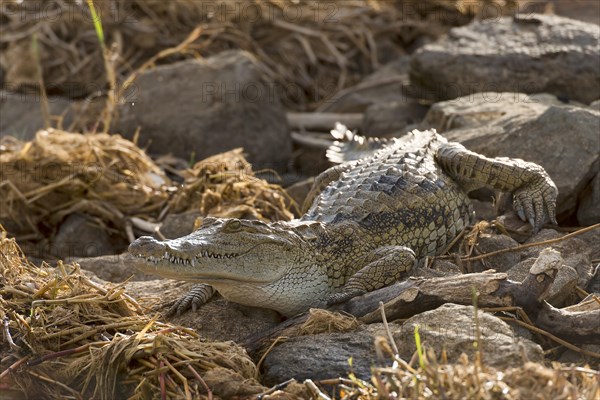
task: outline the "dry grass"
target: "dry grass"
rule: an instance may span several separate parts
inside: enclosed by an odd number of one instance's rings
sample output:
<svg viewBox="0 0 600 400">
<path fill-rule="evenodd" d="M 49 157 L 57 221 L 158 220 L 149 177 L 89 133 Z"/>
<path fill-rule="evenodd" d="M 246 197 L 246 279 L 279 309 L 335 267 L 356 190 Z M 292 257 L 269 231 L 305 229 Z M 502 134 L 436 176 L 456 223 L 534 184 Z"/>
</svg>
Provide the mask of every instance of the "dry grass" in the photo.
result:
<svg viewBox="0 0 600 400">
<path fill-rule="evenodd" d="M 480 361 L 481 356 L 471 361 L 464 353 L 457 364 L 449 364 L 445 359 L 444 354 L 438 357 L 431 351 L 423 351 L 423 357 L 418 367 L 414 366 L 419 357 L 415 355 L 411 363 L 406 362 L 394 354 L 386 338 L 377 338 L 375 345 L 377 354 L 392 356 L 393 360 L 391 367 L 374 368 L 370 382 L 361 380 L 351 375 L 349 379 L 319 382 L 324 387 L 335 387 L 340 399 L 462 399 L 487 400 L 497 399 L 516 400 L 577 399 L 596 400 L 600 394 L 600 372 L 587 367 L 569 366 L 558 363 L 547 366 L 530 362 L 503 370 L 487 366 Z"/>
<path fill-rule="evenodd" d="M 255 381 L 256 367 L 243 349 L 231 342 L 205 342 L 189 329 L 160 322 L 143 314 L 135 300 L 125 294 L 121 286 L 106 289 L 92 282 L 79 271 L 77 265 L 60 265 L 56 270 L 45 265 L 37 267 L 28 262 L 13 239 L 8 239 L 5 231 L 0 227 L 0 318 L 4 323 L 4 339 L 0 347 L 0 388 L 7 393 L 25 392 L 31 398 L 61 399 L 74 398 L 90 398 L 105 399 L 122 398 L 139 399 L 157 397 L 163 394 L 176 400 L 207 395 L 211 387 L 216 396 L 228 398 L 235 396 L 245 397 L 266 389 Z"/>
<path fill-rule="evenodd" d="M 279 185 L 270 184 L 263 180 L 256 178 L 249 163 L 244 158 L 242 149 L 236 149 L 231 151 L 213 156 L 197 163 L 191 168 L 181 173 L 185 180 L 183 187 L 174 195 L 169 205 L 171 212 L 181 212 L 192 209 L 199 210 L 205 215 L 236 218 L 255 219 L 266 221 L 291 220 L 293 215 L 288 208 L 292 201 Z"/>
<path fill-rule="evenodd" d="M 342 332 L 348 332 L 356 330 L 359 327 L 360 323 L 356 317 L 349 315 L 321 309 L 310 309 L 308 319 L 300 326 L 298 334 L 301 335 L 313 335 L 321 333 Z"/>
<path fill-rule="evenodd" d="M 135 144 L 117 135 L 99 134 L 79 134 L 51 129 L 40 131 L 31 142 L 22 142 L 10 137 L 0 139 L 0 221 L 9 221 L 8 231 L 23 244 L 52 240 L 64 218 L 73 213 L 82 213 L 92 218 L 95 223 L 111 235 L 118 235 L 124 240 L 132 240 L 131 226 L 134 219 L 157 223 L 168 213 L 198 210 L 204 215 L 261 219 L 267 221 L 292 219 L 291 202 L 282 188 L 255 177 L 250 165 L 244 158 L 240 149 L 214 156 L 195 164 L 193 168 L 182 171 L 171 171 L 183 176 L 185 183 L 177 187 L 154 162 Z"/>
<path fill-rule="evenodd" d="M 56 228 L 65 217 L 76 212 L 82 212 L 94 218 L 100 226 L 123 229 L 127 217 L 135 216 L 146 219 L 158 213 L 165 205 L 169 197 L 166 188 L 171 182 L 145 153 L 131 142 L 117 135 L 99 134 L 78 134 L 50 129 L 39 131 L 33 141 L 25 142 L 6 137 L 1 140 L 0 165 L 0 218 L 11 221 L 19 226 L 19 234 L 31 236 L 39 240 L 54 233 Z"/>
</svg>

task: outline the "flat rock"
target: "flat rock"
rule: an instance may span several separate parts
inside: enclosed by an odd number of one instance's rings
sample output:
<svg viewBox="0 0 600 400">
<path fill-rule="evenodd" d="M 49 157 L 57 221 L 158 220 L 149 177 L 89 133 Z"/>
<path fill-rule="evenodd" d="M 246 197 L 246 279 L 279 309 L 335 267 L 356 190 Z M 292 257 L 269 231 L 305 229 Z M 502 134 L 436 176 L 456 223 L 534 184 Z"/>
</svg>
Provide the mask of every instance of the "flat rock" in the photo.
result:
<svg viewBox="0 0 600 400">
<path fill-rule="evenodd" d="M 157 67 L 141 74 L 135 83 L 135 96 L 129 96 L 132 100 L 119 106 L 119 119 L 113 130 L 131 138 L 140 127 L 140 146 L 148 146 L 149 152 L 160 154 L 170 153 L 187 160 L 191 158 L 197 160 L 238 147 L 243 147 L 248 156 L 248 160 L 258 168 L 270 168 L 284 171 L 291 153 L 291 143 L 286 115 L 274 88 L 266 82 L 254 57 L 245 51 L 224 51 L 211 58 L 188 60 Z"/>
<path fill-rule="evenodd" d="M 69 258 L 65 261 L 69 262 L 73 261 L 78 263 L 83 270 L 93 272 L 95 276 L 107 282 L 120 283 L 130 279 L 137 281 L 142 281 L 155 280 L 156 276 L 143 273 L 124 261 L 122 255 L 117 254 L 94 257 L 77 257 Z"/>
<path fill-rule="evenodd" d="M 218 341 L 232 340 L 238 342 L 250 335 L 270 328 L 281 322 L 281 316 L 276 312 L 272 310 L 250 307 L 230 302 L 217 295 L 203 305 L 195 312 L 190 310 L 178 316 L 174 315 L 164 319 L 175 324 L 192 328 L 203 337 L 209 340 Z M 194 284 L 190 283 L 166 279 L 155 280 L 150 281 L 127 282 L 128 292 L 133 294 L 136 299 L 145 299 L 144 306 L 151 307 L 165 314 L 172 303 L 187 293 Z"/>
<path fill-rule="evenodd" d="M 597 131 L 600 126 L 600 112 L 587 107 L 578 107 L 552 101 L 545 96 L 530 96 L 520 93 L 504 93 L 486 92 L 434 104 L 422 124 L 422 128 L 436 128 L 450 140 L 459 142 L 469 149 L 490 157 L 504 157 L 519 158 L 542 165 L 553 179 L 559 190 L 557 214 L 565 216 L 575 213 L 580 195 L 592 180 L 600 163 L 600 136 Z"/>
<path fill-rule="evenodd" d="M 600 71 L 598 64 L 600 49 L 598 42 L 600 26 L 553 15 L 532 13 L 515 17 L 505 17 L 497 19 L 477 20 L 466 26 L 454 28 L 445 37 L 418 50 L 411 60 L 410 79 L 420 97 L 435 100 L 446 100 L 485 91 L 514 91 L 528 93 L 546 92 L 588 104 L 600 97 Z"/>
<path fill-rule="evenodd" d="M 456 362 L 461 354 L 466 353 L 472 361 L 475 350 L 473 344 L 477 338 L 473 307 L 448 303 L 434 310 L 421 313 L 410 318 L 403 324 L 400 331 L 392 332 L 401 356 L 406 360 L 410 359 L 416 350 L 414 335 L 415 326 L 419 326 L 420 342 L 425 343 L 425 347 L 433 349 L 437 355 L 441 355 L 442 349 L 446 351 L 449 362 Z M 478 315 L 480 336 L 480 346 L 485 364 L 501 368 L 512 367 L 523 363 L 523 354 L 530 361 L 543 361 L 542 347 L 526 339 L 516 337 L 509 325 L 500 319 L 488 313 L 479 311 Z"/>
</svg>

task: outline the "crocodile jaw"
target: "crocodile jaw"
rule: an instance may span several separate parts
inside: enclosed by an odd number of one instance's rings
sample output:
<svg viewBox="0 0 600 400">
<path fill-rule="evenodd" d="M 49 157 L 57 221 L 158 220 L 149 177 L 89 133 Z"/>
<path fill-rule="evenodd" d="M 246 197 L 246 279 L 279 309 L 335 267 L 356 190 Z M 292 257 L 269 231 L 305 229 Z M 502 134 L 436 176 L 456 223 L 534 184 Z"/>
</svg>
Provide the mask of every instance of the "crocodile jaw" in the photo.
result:
<svg viewBox="0 0 600 400">
<path fill-rule="evenodd" d="M 282 223 L 268 224 L 257 221 L 242 221 L 231 219 L 223 219 L 207 218 L 200 229 L 184 237 L 163 241 L 158 241 L 151 237 L 145 236 L 138 239 L 129 246 L 129 254 L 125 260 L 142 271 L 174 279 L 203 282 L 211 284 L 226 284 L 237 285 L 243 283 L 258 286 L 278 281 L 292 268 L 297 267 L 299 260 L 310 261 L 311 252 L 306 241 L 294 232 L 293 228 Z"/>
<path fill-rule="evenodd" d="M 243 273 L 244 269 L 239 267 L 240 264 L 247 264 L 250 258 L 260 260 L 261 246 L 257 245 L 244 249 L 228 252 L 221 249 L 218 253 L 209 246 L 200 244 L 194 249 L 194 253 L 183 253 L 174 246 L 172 241 L 161 242 L 149 237 L 141 237 L 130 245 L 129 252 L 126 256 L 125 261 L 130 263 L 143 272 L 159 275 L 168 278 L 191 281 L 199 281 L 207 283 L 214 283 L 230 281 L 262 284 L 271 282 L 278 279 L 285 273 L 287 269 L 273 270 L 266 274 Z M 254 257 L 248 255 L 253 251 L 257 252 Z"/>
</svg>

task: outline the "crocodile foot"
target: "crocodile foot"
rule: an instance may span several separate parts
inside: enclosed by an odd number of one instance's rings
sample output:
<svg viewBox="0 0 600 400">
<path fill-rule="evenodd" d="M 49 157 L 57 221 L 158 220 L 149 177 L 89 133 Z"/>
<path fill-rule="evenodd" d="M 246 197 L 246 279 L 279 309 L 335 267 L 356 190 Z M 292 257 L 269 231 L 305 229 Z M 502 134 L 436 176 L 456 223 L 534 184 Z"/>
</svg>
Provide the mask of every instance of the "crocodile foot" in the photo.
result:
<svg viewBox="0 0 600 400">
<path fill-rule="evenodd" d="M 553 224 L 557 224 L 555 213 L 558 190 L 552 181 L 544 175 L 540 174 L 535 181 L 515 191 L 513 197 L 513 202 L 515 210 L 520 218 L 524 221 L 530 223 L 534 230 L 534 232 L 538 232 L 546 221 L 550 220 Z"/>
<path fill-rule="evenodd" d="M 197 311 L 199 307 L 206 303 L 214 294 L 215 290 L 212 286 L 202 283 L 193 286 L 191 290 L 172 304 L 167 312 L 168 316 L 176 315 L 179 316 L 186 311 L 191 308 L 193 312 Z"/>
</svg>

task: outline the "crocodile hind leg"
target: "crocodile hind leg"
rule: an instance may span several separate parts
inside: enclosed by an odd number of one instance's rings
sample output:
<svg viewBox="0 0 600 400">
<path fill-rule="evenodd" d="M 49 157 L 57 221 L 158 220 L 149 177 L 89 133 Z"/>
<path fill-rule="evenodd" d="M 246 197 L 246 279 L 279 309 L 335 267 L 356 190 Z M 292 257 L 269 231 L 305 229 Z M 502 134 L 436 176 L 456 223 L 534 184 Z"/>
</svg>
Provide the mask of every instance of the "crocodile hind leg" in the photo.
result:
<svg viewBox="0 0 600 400">
<path fill-rule="evenodd" d="M 437 151 L 436 158 L 443 170 L 468 191 L 484 186 L 490 186 L 496 189 L 512 193 L 515 210 L 521 219 L 530 223 L 536 232 L 540 230 L 543 224 L 548 220 L 556 224 L 555 211 L 558 192 L 556 186 L 544 169 L 539 165 L 519 159 L 501 158 L 489 158 L 468 150 L 463 146 L 457 143 L 444 143 Z"/>
<path fill-rule="evenodd" d="M 172 305 L 167 312 L 167 315 L 180 315 L 191 307 L 194 313 L 198 308 L 209 300 L 215 294 L 215 289 L 211 286 L 205 283 L 201 283 L 193 286 L 189 292 L 180 298 Z"/>
<path fill-rule="evenodd" d="M 406 277 L 410 271 L 415 265 L 416 260 L 415 253 L 409 248 L 402 246 L 385 246 L 377 249 L 364 260 L 368 263 L 353 275 L 350 278 L 346 284 L 336 293 L 329 296 L 326 303 L 333 304 L 343 302 L 354 297 L 389 285 Z"/>
</svg>

